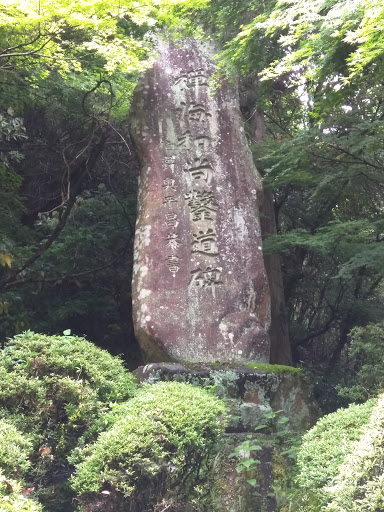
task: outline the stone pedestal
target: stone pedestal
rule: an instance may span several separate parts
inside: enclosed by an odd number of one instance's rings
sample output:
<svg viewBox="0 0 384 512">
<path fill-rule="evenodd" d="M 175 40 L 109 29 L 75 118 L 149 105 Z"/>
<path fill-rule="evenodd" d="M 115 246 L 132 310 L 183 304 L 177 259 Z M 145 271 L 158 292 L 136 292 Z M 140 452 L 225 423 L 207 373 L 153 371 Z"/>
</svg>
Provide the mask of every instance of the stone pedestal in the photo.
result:
<svg viewBox="0 0 384 512">
<path fill-rule="evenodd" d="M 255 427 L 265 422 L 265 416 L 272 411 L 281 411 L 276 419 L 283 415 L 289 419 L 289 427 L 291 431 L 303 432 L 312 424 L 317 413 L 310 400 L 308 390 L 299 369 L 277 365 L 260 365 L 263 369 L 251 364 L 242 366 L 200 365 L 190 365 L 186 366 L 179 364 L 155 363 L 140 367 L 134 372 L 140 382 L 175 381 L 184 382 L 203 387 L 214 387 L 215 394 L 227 402 L 231 417 L 227 432 L 254 432 Z"/>
<path fill-rule="evenodd" d="M 261 179 L 255 168 L 245 137 L 240 115 L 237 89 L 234 85 L 224 84 L 215 89 L 211 82 L 215 69 L 212 59 L 214 52 L 211 47 L 195 41 L 184 41 L 175 46 L 159 44 L 159 56 L 153 68 L 144 75 L 134 95 L 132 132 L 142 167 L 139 185 L 138 210 L 134 250 L 133 315 L 136 335 L 146 361 L 211 362 L 269 362 L 270 347 L 268 333 L 270 321 L 270 297 L 263 259 L 258 207 L 258 195 L 261 189 Z"/>
<path fill-rule="evenodd" d="M 298 369 L 274 365 L 260 365 L 264 369 L 256 368 L 252 365 L 225 367 L 218 365 L 189 365 L 158 363 L 138 368 L 135 372 L 140 382 L 180 381 L 203 387 L 213 387 L 215 393 L 227 402 L 230 413 L 230 420 L 225 437 L 215 459 L 212 472 L 209 476 L 210 505 L 206 512 L 276 512 L 280 501 L 284 501 L 286 486 L 290 485 L 289 472 L 292 461 L 285 452 L 292 447 L 287 443 L 287 433 L 294 438 L 295 432 L 299 435 L 315 423 L 318 413 L 310 398 L 308 389 Z M 250 459 L 254 460 L 247 469 L 238 472 L 239 462 Z M 246 446 L 260 446 L 261 450 L 249 451 Z M 240 446 L 246 447 L 239 451 Z"/>
</svg>

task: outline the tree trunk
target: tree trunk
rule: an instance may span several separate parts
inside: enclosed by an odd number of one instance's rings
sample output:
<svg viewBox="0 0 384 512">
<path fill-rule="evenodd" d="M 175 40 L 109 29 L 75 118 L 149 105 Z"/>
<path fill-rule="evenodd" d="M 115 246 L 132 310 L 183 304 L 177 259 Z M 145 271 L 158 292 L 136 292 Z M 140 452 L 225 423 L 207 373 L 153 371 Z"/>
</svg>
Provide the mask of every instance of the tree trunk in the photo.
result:
<svg viewBox="0 0 384 512">
<path fill-rule="evenodd" d="M 264 262 L 270 288 L 271 306 L 271 319 L 270 336 L 271 348 L 270 359 L 272 364 L 278 364 L 291 365 L 293 361 L 289 337 L 284 291 L 283 278 L 281 267 L 280 254 L 264 254 Z M 264 239 L 268 235 L 277 233 L 277 225 L 274 205 L 273 192 L 268 190 L 263 192 L 263 201 L 259 202 L 262 205 L 260 215 L 262 235 Z M 264 139 L 265 135 L 265 123 L 263 111 L 258 109 L 253 113 L 250 123 L 252 138 L 256 141 L 260 141 Z"/>
<path fill-rule="evenodd" d="M 284 293 L 283 279 L 279 254 L 264 254 L 264 262 L 269 282 L 271 301 L 271 326 L 270 330 L 271 352 L 271 364 L 292 365 L 292 355 L 289 336 Z M 261 213 L 261 226 L 263 237 L 270 234 L 276 234 L 276 222 L 274 208 L 273 195 L 271 191 L 264 191 L 263 210 Z"/>
</svg>

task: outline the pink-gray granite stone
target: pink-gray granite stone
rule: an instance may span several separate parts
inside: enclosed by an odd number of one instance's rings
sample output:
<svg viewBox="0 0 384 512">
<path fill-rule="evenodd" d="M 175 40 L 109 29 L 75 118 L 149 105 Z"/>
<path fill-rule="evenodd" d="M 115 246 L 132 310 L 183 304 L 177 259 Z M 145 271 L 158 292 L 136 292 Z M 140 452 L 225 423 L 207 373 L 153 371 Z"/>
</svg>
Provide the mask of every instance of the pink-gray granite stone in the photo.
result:
<svg viewBox="0 0 384 512">
<path fill-rule="evenodd" d="M 192 41 L 185 41 L 174 46 L 159 43 L 159 56 L 152 69 L 145 73 L 137 88 L 134 98 L 132 131 L 141 163 L 134 258 L 133 305 L 135 331 L 146 362 L 174 361 L 183 362 L 269 362 L 270 296 L 264 267 L 257 199 L 261 188 L 260 177 L 255 168 L 245 137 L 240 115 L 236 85 L 224 84 L 217 88 L 213 87 L 211 78 L 215 71 L 211 47 Z"/>
</svg>

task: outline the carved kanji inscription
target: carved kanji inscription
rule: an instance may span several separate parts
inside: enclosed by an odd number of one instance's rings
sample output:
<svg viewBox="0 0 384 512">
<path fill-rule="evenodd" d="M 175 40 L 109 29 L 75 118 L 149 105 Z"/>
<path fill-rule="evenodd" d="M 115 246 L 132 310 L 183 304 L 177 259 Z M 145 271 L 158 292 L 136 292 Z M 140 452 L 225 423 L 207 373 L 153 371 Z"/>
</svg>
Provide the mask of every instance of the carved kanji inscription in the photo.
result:
<svg viewBox="0 0 384 512">
<path fill-rule="evenodd" d="M 192 136 L 190 131 L 185 131 L 182 135 L 178 137 L 178 145 L 180 149 L 185 149 L 189 150 L 191 149 L 193 145 L 194 139 Z"/>
<path fill-rule="evenodd" d="M 193 166 L 189 166 L 184 170 L 188 173 L 189 179 L 189 183 L 193 186 L 197 184 L 202 184 L 203 182 L 208 185 L 210 185 L 212 180 L 213 174 L 213 168 L 209 161 L 205 158 L 206 159 L 195 159 Z"/>
<path fill-rule="evenodd" d="M 212 228 L 208 228 L 206 231 L 200 230 L 196 233 L 193 234 L 192 252 L 196 252 L 210 256 L 215 256 L 219 254 L 217 249 L 216 242 L 216 234 Z"/>
<path fill-rule="evenodd" d="M 175 277 L 180 268 L 180 264 L 181 258 L 176 255 L 171 255 L 167 257 L 167 265 L 169 270 L 173 275 L 173 277 Z"/>
<path fill-rule="evenodd" d="M 166 246 L 171 248 L 170 249 L 173 251 L 176 251 L 182 244 L 180 238 L 177 234 L 173 233 L 169 234 L 168 233 L 166 240 Z"/>
<path fill-rule="evenodd" d="M 177 218 L 177 214 L 173 212 L 169 212 L 171 213 L 166 213 L 165 217 L 166 223 L 168 227 L 173 228 L 177 227 L 178 222 Z"/>
<path fill-rule="evenodd" d="M 188 117 L 190 121 L 196 121 L 200 123 L 205 123 L 203 122 L 210 120 L 208 119 L 212 117 L 212 115 L 202 104 L 192 103 L 190 107 L 188 109 Z"/>
<path fill-rule="evenodd" d="M 225 284 L 221 280 L 221 269 L 207 266 L 205 270 L 203 270 L 200 268 L 196 269 L 191 272 L 191 277 L 189 282 L 189 286 L 193 287 L 206 288 L 211 288 Z"/>
<path fill-rule="evenodd" d="M 218 207 L 216 202 L 212 191 L 203 191 L 193 190 L 184 196 L 190 208 L 191 216 L 193 221 L 208 220 L 215 220 L 215 215 L 217 211 Z"/>
<path fill-rule="evenodd" d="M 174 85 L 179 87 L 180 90 L 185 90 L 187 87 L 192 88 L 196 88 L 204 86 L 207 87 L 209 86 L 209 80 L 204 70 L 205 69 L 199 69 L 195 70 L 191 70 L 187 72 L 182 73 L 174 79 Z"/>
<path fill-rule="evenodd" d="M 175 180 L 170 178 L 167 178 L 163 180 L 163 188 L 165 192 L 173 191 L 176 192 L 176 189 Z"/>
<path fill-rule="evenodd" d="M 169 208 L 167 209 L 171 209 L 174 204 L 178 202 L 177 200 L 174 196 L 168 195 L 164 197 L 163 204 L 164 204 Z"/>
<path fill-rule="evenodd" d="M 195 87 L 204 86 L 208 87 L 209 83 L 208 78 L 203 69 L 196 69 L 198 70 L 193 70 L 188 73 L 188 81 L 187 83 L 189 87 Z"/>
</svg>

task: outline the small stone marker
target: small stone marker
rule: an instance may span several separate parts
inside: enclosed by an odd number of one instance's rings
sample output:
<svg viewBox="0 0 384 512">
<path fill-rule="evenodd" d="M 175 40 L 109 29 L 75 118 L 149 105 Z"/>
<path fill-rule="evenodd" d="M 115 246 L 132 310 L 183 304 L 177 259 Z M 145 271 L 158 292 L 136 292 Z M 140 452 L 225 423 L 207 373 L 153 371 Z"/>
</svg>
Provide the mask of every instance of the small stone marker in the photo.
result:
<svg viewBox="0 0 384 512">
<path fill-rule="evenodd" d="M 187 41 L 177 47 L 160 44 L 158 60 L 140 81 L 134 96 L 132 130 L 142 167 L 139 184 L 138 213 L 135 238 L 133 292 L 133 308 L 135 332 L 147 362 L 171 361 L 188 362 L 269 362 L 270 298 L 263 260 L 257 197 L 261 189 L 261 182 L 247 145 L 241 121 L 236 87 L 226 84 L 213 91 L 209 80 L 215 71 L 210 47 L 194 41 Z"/>
</svg>

